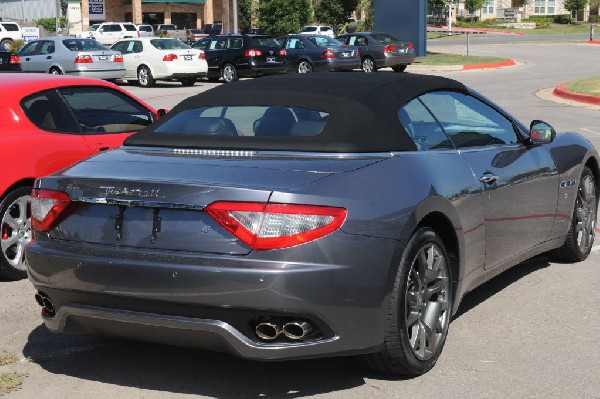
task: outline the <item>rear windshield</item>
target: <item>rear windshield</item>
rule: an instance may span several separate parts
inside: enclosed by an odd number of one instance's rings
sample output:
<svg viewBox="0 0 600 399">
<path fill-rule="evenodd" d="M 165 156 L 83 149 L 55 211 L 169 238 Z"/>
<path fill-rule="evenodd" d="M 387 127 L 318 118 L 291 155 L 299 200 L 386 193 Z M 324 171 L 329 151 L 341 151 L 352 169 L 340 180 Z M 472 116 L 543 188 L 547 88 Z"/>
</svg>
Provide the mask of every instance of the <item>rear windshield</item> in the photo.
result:
<svg viewBox="0 0 600 399">
<path fill-rule="evenodd" d="M 91 39 L 79 39 L 73 38 L 71 39 L 67 39 L 62 41 L 65 47 L 71 51 L 105 51 L 109 49 L 101 44 L 95 40 Z"/>
<path fill-rule="evenodd" d="M 203 107 L 186 110 L 178 114 L 156 129 L 154 133 L 163 134 L 209 135 L 228 136 L 266 136 L 270 137 L 277 136 L 318 136 L 322 131 L 330 114 L 316 110 L 296 107 L 268 106 L 219 106 L 217 107 Z"/>
<path fill-rule="evenodd" d="M 250 46 L 253 47 L 281 47 L 281 45 L 274 38 L 270 37 L 254 37 L 250 39 Z"/>
<path fill-rule="evenodd" d="M 137 31 L 136 26 L 134 25 L 123 25 L 125 28 L 125 30 L 130 31 Z"/>
<path fill-rule="evenodd" d="M 191 47 L 176 39 L 154 39 L 149 42 L 155 47 L 160 50 L 164 50 L 185 49 L 190 49 Z"/>
<path fill-rule="evenodd" d="M 317 31 L 317 27 L 304 27 L 302 30 L 302 32 L 315 32 Z"/>
<path fill-rule="evenodd" d="M 195 34 L 202 34 L 203 32 L 201 30 L 197 29 L 190 29 L 189 32 Z"/>
<path fill-rule="evenodd" d="M 3 23 L 1 24 L 5 29 L 7 31 L 19 31 L 19 29 L 18 25 L 10 23 Z"/>
<path fill-rule="evenodd" d="M 382 43 L 396 42 L 399 41 L 397 38 L 388 34 L 372 34 L 373 38 L 379 42 Z"/>
<path fill-rule="evenodd" d="M 322 47 L 336 46 L 340 46 L 344 45 L 343 43 L 335 39 L 327 37 L 328 36 L 312 36 L 308 38 L 308 39 L 316 45 Z"/>
<path fill-rule="evenodd" d="M 148 25 L 142 25 L 137 27 L 139 31 L 151 32 L 153 31 L 152 27 Z"/>
</svg>

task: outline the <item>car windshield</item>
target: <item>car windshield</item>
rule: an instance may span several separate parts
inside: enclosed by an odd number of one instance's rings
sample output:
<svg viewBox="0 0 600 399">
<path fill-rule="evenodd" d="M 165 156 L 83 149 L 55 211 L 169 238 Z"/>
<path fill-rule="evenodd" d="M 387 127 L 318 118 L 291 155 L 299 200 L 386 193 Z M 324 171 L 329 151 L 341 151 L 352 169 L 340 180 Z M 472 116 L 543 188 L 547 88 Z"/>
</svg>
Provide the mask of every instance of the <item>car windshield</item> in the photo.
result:
<svg viewBox="0 0 600 399">
<path fill-rule="evenodd" d="M 381 43 L 386 43 L 400 41 L 397 38 L 388 34 L 372 34 L 372 37 L 376 40 Z"/>
<path fill-rule="evenodd" d="M 296 107 L 272 106 L 215 106 L 190 109 L 179 113 L 156 129 L 155 133 L 163 135 L 169 134 L 236 136 L 261 136 L 265 137 L 284 136 L 318 136 L 322 131 L 330 114 L 316 110 Z"/>
<path fill-rule="evenodd" d="M 137 31 L 136 26 L 134 25 L 124 24 L 125 30 L 130 31 Z"/>
<path fill-rule="evenodd" d="M 303 32 L 315 32 L 317 31 L 317 27 L 311 26 L 307 26 L 309 27 L 305 27 L 300 31 Z"/>
<path fill-rule="evenodd" d="M 343 45 L 343 43 L 335 39 L 324 36 L 312 36 L 307 39 L 309 40 L 316 45 L 322 47 L 335 46 L 339 46 Z"/>
<path fill-rule="evenodd" d="M 98 29 L 100 25 L 101 24 L 94 24 L 90 26 L 87 30 L 88 31 L 94 31 Z"/>
<path fill-rule="evenodd" d="M 62 41 L 64 46 L 71 51 L 105 51 L 110 50 L 95 40 L 91 39 L 79 39 L 73 38 L 71 39 L 67 39 Z"/>
<path fill-rule="evenodd" d="M 176 39 L 154 39 L 149 42 L 155 47 L 160 50 L 164 50 L 185 49 L 190 49 L 191 47 Z"/>
<path fill-rule="evenodd" d="M 250 46 L 253 47 L 281 47 L 281 45 L 274 39 L 276 38 L 268 37 L 254 37 L 250 39 Z"/>
</svg>

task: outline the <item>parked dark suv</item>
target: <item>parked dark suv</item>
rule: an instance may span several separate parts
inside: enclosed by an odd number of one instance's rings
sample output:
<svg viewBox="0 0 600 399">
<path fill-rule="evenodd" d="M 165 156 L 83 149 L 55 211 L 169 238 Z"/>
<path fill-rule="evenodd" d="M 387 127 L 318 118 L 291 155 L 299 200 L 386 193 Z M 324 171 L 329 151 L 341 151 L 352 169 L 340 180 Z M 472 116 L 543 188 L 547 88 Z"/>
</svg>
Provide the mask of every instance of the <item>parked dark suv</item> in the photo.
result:
<svg viewBox="0 0 600 399">
<path fill-rule="evenodd" d="M 286 73 L 286 51 L 276 39 L 270 36 L 262 35 L 218 35 L 199 40 L 192 47 L 204 50 L 208 66 L 208 79 L 214 81 L 222 78 L 227 83 L 235 81 L 240 77 L 252 77 L 262 75 Z"/>
</svg>

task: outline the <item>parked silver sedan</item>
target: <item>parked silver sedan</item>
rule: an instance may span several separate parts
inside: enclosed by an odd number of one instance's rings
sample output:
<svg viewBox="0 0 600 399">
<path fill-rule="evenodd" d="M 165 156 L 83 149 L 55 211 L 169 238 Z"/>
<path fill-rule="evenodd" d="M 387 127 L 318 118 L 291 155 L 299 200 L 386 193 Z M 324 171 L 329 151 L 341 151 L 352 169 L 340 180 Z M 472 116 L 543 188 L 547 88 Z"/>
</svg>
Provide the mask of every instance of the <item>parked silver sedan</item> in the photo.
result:
<svg viewBox="0 0 600 399">
<path fill-rule="evenodd" d="M 116 79 L 124 77 L 125 69 L 123 57 L 119 52 L 111 50 L 93 39 L 66 37 L 50 37 L 32 41 L 22 48 L 19 54 L 21 58 L 21 67 L 24 72 L 38 72 L 62 75 L 63 74 L 104 79 Z"/>
</svg>

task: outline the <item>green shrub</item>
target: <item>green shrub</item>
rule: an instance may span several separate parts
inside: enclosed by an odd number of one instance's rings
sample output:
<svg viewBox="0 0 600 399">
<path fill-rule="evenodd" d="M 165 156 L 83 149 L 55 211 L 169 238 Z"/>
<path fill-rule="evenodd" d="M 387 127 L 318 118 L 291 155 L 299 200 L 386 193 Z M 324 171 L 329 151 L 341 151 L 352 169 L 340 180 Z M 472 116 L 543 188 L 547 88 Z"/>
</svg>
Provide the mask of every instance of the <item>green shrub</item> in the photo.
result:
<svg viewBox="0 0 600 399">
<path fill-rule="evenodd" d="M 568 24 L 571 22 L 571 18 L 570 15 L 566 14 L 562 15 L 555 15 L 553 19 L 553 22 L 559 24 Z"/>
<path fill-rule="evenodd" d="M 56 18 L 42 18 L 35 21 L 35 22 L 37 26 L 41 26 L 45 29 L 50 32 L 56 32 Z M 59 26 L 62 27 L 66 27 L 68 23 L 67 19 L 63 17 L 59 19 Z"/>
<path fill-rule="evenodd" d="M 550 26 L 550 22 L 535 22 L 536 26 L 535 29 L 542 29 L 549 28 Z"/>
<path fill-rule="evenodd" d="M 19 39 L 20 40 L 15 40 L 12 46 L 12 51 L 16 53 L 25 45 L 25 43 L 24 41 Z"/>
<path fill-rule="evenodd" d="M 589 18 L 589 22 L 592 23 L 599 23 L 600 21 L 600 15 L 590 15 Z"/>
</svg>

